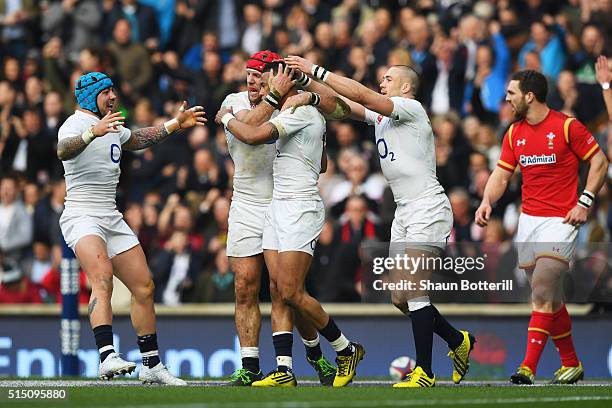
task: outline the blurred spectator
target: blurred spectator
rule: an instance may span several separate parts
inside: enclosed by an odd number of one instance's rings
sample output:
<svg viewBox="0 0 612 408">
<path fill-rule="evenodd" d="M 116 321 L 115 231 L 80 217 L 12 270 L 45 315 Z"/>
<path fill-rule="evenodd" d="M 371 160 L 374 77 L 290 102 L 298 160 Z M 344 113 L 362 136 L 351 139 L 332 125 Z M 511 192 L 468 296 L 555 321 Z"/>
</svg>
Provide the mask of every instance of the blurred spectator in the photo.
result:
<svg viewBox="0 0 612 408">
<path fill-rule="evenodd" d="M 181 61 L 184 67 L 196 72 L 202 68 L 204 59 L 208 53 L 218 53 L 219 49 L 219 44 L 217 34 L 213 32 L 207 31 L 202 36 L 201 43 L 194 45 L 186 52 Z"/>
<path fill-rule="evenodd" d="M 228 184 L 227 176 L 224 169 L 219 166 L 215 161 L 211 151 L 208 149 L 201 149 L 195 152 L 193 159 L 193 165 L 189 167 L 189 172 L 185 186 L 186 190 L 197 192 L 204 194 L 213 188 L 223 192 L 227 188 Z"/>
<path fill-rule="evenodd" d="M 363 240 L 375 240 L 378 235 L 378 228 L 377 224 L 368 208 L 366 199 L 358 194 L 354 194 L 347 199 L 344 212 L 340 219 L 338 235 L 339 242 L 344 243 L 359 243 Z"/>
<path fill-rule="evenodd" d="M 504 99 L 505 95 L 505 87 L 510 70 L 510 53 L 503 36 L 500 32 L 501 28 L 498 22 L 494 21 L 489 26 L 492 36 L 493 47 L 486 45 L 482 45 L 478 47 L 476 57 L 476 73 L 473 82 L 466 88 L 465 95 L 471 106 L 471 113 L 475 114 L 484 121 L 492 124 L 496 124 L 500 105 Z"/>
<path fill-rule="evenodd" d="M 194 300 L 198 302 L 216 303 L 221 302 L 234 302 L 234 284 L 234 275 L 229 266 L 229 262 L 224 248 L 222 248 L 215 254 L 213 265 L 210 269 L 202 273 L 200 276 L 196 293 L 198 294 Z"/>
<path fill-rule="evenodd" d="M 175 4 L 175 8 L 174 12 L 175 16 L 170 36 L 169 48 L 182 56 L 202 36 L 202 27 L 213 27 L 215 14 L 211 12 L 211 8 L 215 7 L 218 2 L 207 0 L 177 0 Z"/>
<path fill-rule="evenodd" d="M 362 24 L 372 18 L 374 12 L 366 3 L 359 0 L 342 0 L 341 4 L 332 9 L 332 18 L 334 21 L 343 20 L 347 21 L 349 24 L 348 28 L 350 32 L 356 32 L 357 35 L 361 35 L 361 30 Z"/>
<path fill-rule="evenodd" d="M 261 49 L 262 27 L 262 11 L 260 6 L 255 3 L 248 3 L 244 5 L 243 12 L 244 26 L 241 43 L 241 48 L 249 54 L 253 54 Z"/>
<path fill-rule="evenodd" d="M 336 253 L 336 243 L 333 220 L 328 218 L 324 224 L 313 255 L 312 264 L 306 279 L 305 285 L 308 292 L 313 296 L 319 298 L 322 292 L 324 292 L 327 285 L 327 277 L 331 275 L 331 268 L 333 264 Z"/>
<path fill-rule="evenodd" d="M 467 186 L 468 181 L 466 177 L 468 165 L 469 156 L 471 148 L 461 133 L 459 126 L 460 122 L 458 117 L 452 113 L 442 116 L 434 117 L 432 121 L 433 130 L 435 135 L 437 175 L 441 184 L 447 191 L 453 187 L 458 186 Z"/>
<path fill-rule="evenodd" d="M 99 6 L 98 1 L 92 0 L 58 0 L 49 2 L 48 8 L 42 10 L 41 26 L 44 31 L 47 38 L 57 36 L 62 39 L 65 45 L 65 50 L 70 60 L 74 62 L 78 60 L 78 54 L 85 46 L 98 46 L 101 42 L 100 29 L 105 27 L 102 23 L 102 11 Z"/>
<path fill-rule="evenodd" d="M 171 234 L 170 238 L 166 243 L 163 250 L 157 256 L 152 267 L 152 273 L 155 286 L 155 300 L 171 306 L 178 305 L 188 300 L 193 290 L 195 282 L 200 272 L 201 260 L 197 254 L 190 249 L 188 233 L 178 230 Z"/>
<path fill-rule="evenodd" d="M 0 266 L 0 304 L 33 304 L 42 303 L 38 288 L 23 272 L 16 264 L 5 260 Z"/>
<path fill-rule="evenodd" d="M 557 82 L 554 87 L 550 88 L 548 97 L 549 105 L 552 109 L 558 110 L 570 116 L 575 116 L 575 108 L 578 101 L 578 91 L 576 87 L 576 83 L 574 73 L 568 70 L 560 71 Z"/>
<path fill-rule="evenodd" d="M 204 239 L 202 235 L 198 233 L 194 230 L 194 218 L 190 208 L 180 203 L 180 199 L 178 195 L 173 195 L 168 198 L 166 205 L 160 213 L 158 223 L 158 229 L 160 240 L 160 246 L 165 247 L 167 242 L 174 234 L 174 232 L 182 232 L 186 234 L 188 243 L 191 251 L 196 252 L 202 251 L 204 243 Z"/>
<path fill-rule="evenodd" d="M 59 219 L 64 208 L 64 201 L 66 193 L 66 185 L 64 179 L 60 179 L 50 183 L 50 194 L 39 201 L 34 210 L 33 219 L 34 226 L 33 239 L 36 242 L 44 242 L 53 245 L 59 245 L 63 242 L 59 225 Z"/>
<path fill-rule="evenodd" d="M 126 222 L 131 229 L 136 234 L 146 256 L 148 259 L 152 254 L 152 250 L 157 248 L 157 232 L 156 223 L 152 224 L 146 222 L 145 212 L 141 204 L 137 202 L 132 202 L 127 205 L 124 214 Z M 149 211 L 156 211 L 149 207 Z"/>
<path fill-rule="evenodd" d="M 432 83 L 427 83 L 423 82 L 422 86 L 427 89 L 431 89 L 431 99 L 428 98 L 423 100 L 426 105 L 431 107 L 432 114 L 442 114 L 447 113 L 451 109 L 458 113 L 462 113 L 463 97 L 465 85 L 466 67 L 468 52 L 466 47 L 457 44 L 453 39 L 449 38 L 439 37 L 432 45 L 432 51 L 436 58 L 436 66 L 429 68 L 435 71 L 429 74 L 423 76 L 427 78 L 431 78 Z"/>
<path fill-rule="evenodd" d="M 29 25 L 36 17 L 37 8 L 34 0 L 16 0 L 14 1 L 4 1 L 0 3 L 0 19 L 1 33 L 0 40 L 8 55 L 12 55 L 20 59 L 25 57 L 28 48 L 34 41 Z"/>
<path fill-rule="evenodd" d="M 603 108 L 601 89 L 596 80 L 594 65 L 597 57 L 604 52 L 604 40 L 598 27 L 591 24 L 587 24 L 582 29 L 579 48 L 570 54 L 567 67 L 574 72 L 576 80 L 579 97 L 577 106 L 576 117 L 587 125 L 600 114 Z"/>
<path fill-rule="evenodd" d="M 474 210 L 470 205 L 470 199 L 467 191 L 461 188 L 452 189 L 449 195 L 449 199 L 451 204 L 453 215 L 453 225 L 449 242 L 472 242 L 480 240 L 482 233 L 482 228 L 478 227 L 474 222 Z"/>
<path fill-rule="evenodd" d="M 25 138 L 22 138 L 17 146 L 13 160 L 13 169 L 24 172 L 29 180 L 44 184 L 49 181 L 57 168 L 57 160 L 55 145 L 55 135 L 48 133 L 42 122 L 41 112 L 35 109 L 33 110 L 26 110 L 23 115 L 23 126 L 25 133 Z M 10 140 L 7 144 L 8 151 Z"/>
<path fill-rule="evenodd" d="M 135 0 L 105 0 L 104 11 L 104 29 L 107 30 L 115 26 L 118 20 L 123 19 L 128 20 L 131 30 L 131 41 L 134 43 L 141 43 L 149 50 L 153 50 L 158 48 L 160 44 L 160 31 L 159 24 L 156 17 L 155 10 L 151 7 Z M 107 40 L 111 38 L 112 33 L 107 31 L 104 36 Z M 107 5 L 112 2 L 112 6 Z"/>
<path fill-rule="evenodd" d="M 118 84 L 123 95 L 129 96 L 133 99 L 147 94 L 146 91 L 152 79 L 152 66 L 147 51 L 143 45 L 132 41 L 132 31 L 128 19 L 119 19 L 115 24 L 113 30 L 113 41 L 109 44 L 108 48 L 117 62 L 117 71 L 122 81 Z"/>
<path fill-rule="evenodd" d="M 11 258 L 16 261 L 21 259 L 23 255 L 27 252 L 32 241 L 32 216 L 28 214 L 23 203 L 18 197 L 17 183 L 16 179 L 10 176 L 5 176 L 0 179 L 0 249 L 4 254 L 5 258 Z"/>
<path fill-rule="evenodd" d="M 536 21 L 531 24 L 531 39 L 522 48 L 519 57 L 519 62 L 521 65 L 521 69 L 525 69 L 525 57 L 528 52 L 534 50 L 540 55 L 542 68 L 541 72 L 545 75 L 550 77 L 555 81 L 564 66 L 566 57 L 562 41 L 563 34 L 559 27 L 547 25 L 544 21 Z"/>
<path fill-rule="evenodd" d="M 39 286 L 45 297 L 45 302 L 62 304 L 61 281 L 61 277 L 60 268 L 62 256 L 62 248 L 58 245 L 56 245 L 51 248 L 51 266 L 43 277 L 39 284 Z M 81 269 L 79 269 L 79 288 L 78 301 L 80 305 L 86 305 L 89 303 L 91 292 L 91 286 L 88 281 L 85 272 Z"/>
<path fill-rule="evenodd" d="M 344 208 L 345 204 L 344 202 L 349 196 L 356 195 L 362 195 L 367 198 L 369 202 L 375 202 L 381 199 L 385 186 L 384 178 L 378 174 L 369 175 L 369 171 L 367 161 L 359 155 L 355 155 L 350 160 L 348 167 L 345 171 L 347 180 L 340 183 L 335 187 L 334 192 L 330 198 L 330 204 L 334 206 L 341 203 L 339 207 Z M 370 204 L 375 207 L 375 203 Z"/>
<path fill-rule="evenodd" d="M 26 262 L 23 263 L 23 269 L 26 274 L 34 284 L 42 288 L 43 277 L 54 267 L 53 256 L 51 247 L 47 242 L 33 242 L 33 257 Z M 61 262 L 61 249 L 57 247 L 60 251 L 59 259 Z M 44 300 L 44 291 L 42 291 L 41 296 Z M 57 266 L 59 269 L 59 262 Z"/>
</svg>

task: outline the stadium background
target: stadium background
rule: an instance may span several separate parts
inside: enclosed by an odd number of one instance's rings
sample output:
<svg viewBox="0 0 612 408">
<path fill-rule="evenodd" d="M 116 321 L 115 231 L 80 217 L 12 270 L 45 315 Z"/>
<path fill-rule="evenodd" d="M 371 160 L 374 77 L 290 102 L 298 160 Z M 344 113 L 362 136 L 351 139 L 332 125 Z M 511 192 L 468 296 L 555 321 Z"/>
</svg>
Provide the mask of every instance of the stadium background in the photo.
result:
<svg viewBox="0 0 612 408">
<path fill-rule="evenodd" d="M 22 305 L 0 307 L 0 375 L 57 375 L 60 350 L 58 333 L 60 290 L 61 237 L 57 226 L 65 191 L 61 164 L 55 156 L 58 128 L 74 108 L 74 82 L 81 73 L 97 70 L 108 73 L 116 83 L 129 128 L 158 125 L 172 116 L 179 100 L 206 107 L 208 126 L 177 134 L 167 142 L 140 152 L 123 153 L 117 203 L 145 249 L 157 288 L 156 302 L 169 307 L 160 309 L 160 344 L 163 349 L 194 350 L 202 355 L 202 371 L 187 363 L 173 368 L 183 375 L 228 375 L 234 365 L 211 366 L 210 357 L 220 350 L 235 350 L 232 310 L 233 280 L 224 251 L 233 169 L 223 132 L 212 120 L 226 94 L 244 89 L 246 57 L 259 49 L 272 49 L 284 55 L 299 54 L 375 89 L 387 65 L 410 64 L 420 70 L 422 82 L 417 98 L 428 108 L 435 134 L 438 177 L 450 197 L 454 215 L 453 242 L 489 244 L 503 258 L 515 232 L 520 211 L 520 175 L 514 178 L 511 187 L 494 210 L 495 221 L 484 229 L 474 226 L 473 215 L 500 151 L 500 142 L 513 114 L 503 102 L 505 84 L 511 72 L 523 68 L 540 69 L 549 79 L 549 105 L 583 121 L 607 154 L 610 125 L 593 67 L 596 56 L 611 53 L 612 3 L 604 0 L 452 1 L 273 0 L 253 1 L 168 0 L 162 1 L 67 0 L 51 1 L 0 1 L 0 174 L 19 178 L 14 190 L 7 180 L 0 191 L 3 206 L 15 201 L 21 210 L 1 221 L 0 249 L 3 259 L 15 259 L 23 273 L 17 281 L 1 278 L 0 302 Z M 384 375 L 392 358 L 411 353 L 410 324 L 388 308 L 361 304 L 363 268 L 360 247 L 365 242 L 387 240 L 395 204 L 380 171 L 371 128 L 355 122 L 328 122 L 330 166 L 319 182 L 328 217 L 316 251 L 307 286 L 322 302 L 344 304 L 340 317 L 375 350 L 378 362 L 363 363 L 366 375 Z M 612 223 L 609 179 L 579 236 L 581 267 L 593 282 L 592 291 L 575 310 L 576 344 L 590 376 L 612 376 L 611 320 L 612 276 L 608 245 Z M 479 343 L 483 375 L 504 377 L 520 362 L 529 308 L 490 304 L 501 300 L 488 298 L 480 308 L 451 304 L 446 308 L 488 341 Z M 117 284 L 113 304 L 120 316 L 116 321 L 123 351 L 132 350 L 133 337 L 125 312 L 130 295 Z M 542 362 L 542 372 L 550 372 L 559 365 L 550 347 Z M 93 351 L 93 340 L 83 319 L 82 349 Z M 272 354 L 266 325 L 261 329 L 264 360 Z M 80 303 L 88 303 L 87 281 L 81 276 Z M 177 254 L 189 257 L 189 268 L 176 270 Z M 442 376 L 448 364 L 434 361 Z M 526 284 L 516 271 L 510 271 L 517 283 Z M 261 301 L 270 299 L 262 285 Z M 90 376 L 83 356 L 82 373 Z M 173 333 L 193 332 L 187 338 Z M 487 270 L 498 271 L 495 262 Z"/>
</svg>

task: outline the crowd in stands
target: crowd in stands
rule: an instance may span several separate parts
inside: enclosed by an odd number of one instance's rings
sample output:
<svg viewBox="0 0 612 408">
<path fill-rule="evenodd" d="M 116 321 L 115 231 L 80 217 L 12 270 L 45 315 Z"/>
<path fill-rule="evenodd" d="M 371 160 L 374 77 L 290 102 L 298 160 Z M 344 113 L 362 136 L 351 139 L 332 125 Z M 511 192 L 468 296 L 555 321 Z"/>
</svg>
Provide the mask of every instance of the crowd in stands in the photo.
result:
<svg viewBox="0 0 612 408">
<path fill-rule="evenodd" d="M 245 63 L 250 54 L 266 48 L 284 55 L 300 55 L 376 90 L 386 67 L 403 63 L 415 67 L 422 78 L 417 98 L 429 112 L 435 136 L 438 177 L 450 198 L 455 219 L 450 242 L 483 242 L 501 259 L 508 254 L 520 212 L 520 174 L 516 174 L 507 192 L 493 210 L 494 219 L 485 230 L 474 225 L 474 212 L 479 204 L 488 176 L 497 164 L 502 139 L 514 113 L 504 101 L 506 84 L 512 72 L 526 68 L 542 71 L 549 81 L 548 105 L 582 121 L 607 153 L 612 129 L 594 68 L 596 57 L 612 52 L 612 1 L 604 0 L 189 0 L 8 0 L 0 2 L 0 247 L 4 272 L 0 289 L 0 302 L 58 302 L 62 237 L 58 227 L 65 191 L 62 163 L 56 158 L 57 131 L 63 122 L 75 109 L 74 86 L 79 75 L 92 71 L 106 72 L 114 81 L 129 128 L 159 125 L 173 115 L 181 100 L 206 107 L 208 126 L 178 133 L 165 143 L 137 152 L 123 152 L 117 204 L 144 247 L 156 285 L 156 302 L 167 304 L 233 301 L 233 278 L 225 253 L 233 169 L 223 130 L 212 120 L 226 94 L 245 90 Z M 323 302 L 359 302 L 364 292 L 364 242 L 388 241 L 395 204 L 382 174 L 372 128 L 350 120 L 327 123 L 329 164 L 319 183 L 328 218 L 318 243 L 307 288 Z M 592 289 L 583 300 L 609 299 L 612 292 L 612 265 L 607 244 L 597 251 L 578 251 L 580 268 L 589 272 Z M 610 242 L 612 211 L 609 179 L 579 236 L 579 248 L 589 242 Z M 82 298 L 87 302 L 87 280 L 81 277 Z M 509 271 L 518 281 L 525 280 L 517 271 Z M 266 299 L 266 285 L 262 285 L 262 299 Z"/>
</svg>

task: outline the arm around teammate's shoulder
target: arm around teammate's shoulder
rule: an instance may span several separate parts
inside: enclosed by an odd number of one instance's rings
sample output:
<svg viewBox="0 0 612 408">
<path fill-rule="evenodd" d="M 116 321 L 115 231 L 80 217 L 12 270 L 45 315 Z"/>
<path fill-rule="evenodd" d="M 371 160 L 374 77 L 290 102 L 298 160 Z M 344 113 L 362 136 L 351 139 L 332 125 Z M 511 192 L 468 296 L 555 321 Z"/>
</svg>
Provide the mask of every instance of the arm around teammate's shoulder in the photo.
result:
<svg viewBox="0 0 612 408">
<path fill-rule="evenodd" d="M 235 117 L 230 106 L 225 108 L 221 108 L 216 115 L 215 122 L 224 126 L 239 140 L 246 144 L 255 145 L 262 144 L 277 139 L 279 135 L 276 126 L 268 122 L 258 126 L 253 126 L 242 122 Z"/>
</svg>

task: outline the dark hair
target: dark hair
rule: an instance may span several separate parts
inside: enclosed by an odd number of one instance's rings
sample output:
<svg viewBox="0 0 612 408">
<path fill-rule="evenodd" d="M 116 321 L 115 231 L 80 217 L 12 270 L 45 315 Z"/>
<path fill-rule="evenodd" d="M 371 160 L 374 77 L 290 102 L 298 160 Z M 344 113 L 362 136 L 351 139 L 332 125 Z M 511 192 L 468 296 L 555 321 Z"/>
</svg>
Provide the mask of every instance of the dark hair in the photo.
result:
<svg viewBox="0 0 612 408">
<path fill-rule="evenodd" d="M 523 94 L 530 92 L 532 92 L 539 103 L 544 103 L 546 99 L 548 89 L 546 77 L 542 73 L 532 70 L 522 70 L 524 71 L 519 71 L 512 75 L 511 80 L 515 80 L 519 81 L 519 88 Z"/>
</svg>

